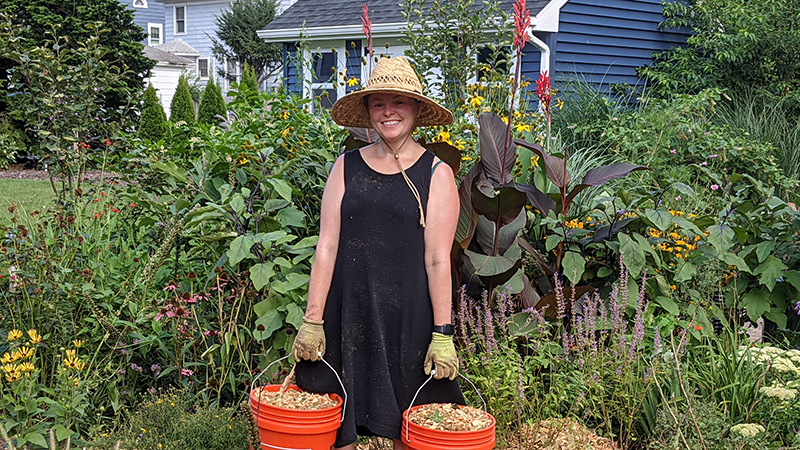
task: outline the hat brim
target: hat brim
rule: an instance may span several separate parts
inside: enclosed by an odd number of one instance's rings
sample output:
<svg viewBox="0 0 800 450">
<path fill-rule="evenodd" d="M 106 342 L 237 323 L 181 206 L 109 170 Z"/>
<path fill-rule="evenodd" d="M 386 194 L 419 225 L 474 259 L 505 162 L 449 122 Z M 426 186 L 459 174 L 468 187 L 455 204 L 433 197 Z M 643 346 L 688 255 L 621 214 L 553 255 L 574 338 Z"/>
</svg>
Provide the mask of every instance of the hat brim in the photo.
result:
<svg viewBox="0 0 800 450">
<path fill-rule="evenodd" d="M 350 93 L 336 101 L 331 109 L 330 113 L 334 122 L 341 126 L 361 128 L 372 128 L 373 126 L 363 100 L 368 94 L 391 93 L 406 96 L 418 100 L 424 105 L 423 109 L 415 122 L 416 126 L 435 126 L 448 125 L 453 122 L 453 116 L 451 112 L 426 96 L 413 91 L 395 88 L 368 87 L 361 90 Z"/>
</svg>

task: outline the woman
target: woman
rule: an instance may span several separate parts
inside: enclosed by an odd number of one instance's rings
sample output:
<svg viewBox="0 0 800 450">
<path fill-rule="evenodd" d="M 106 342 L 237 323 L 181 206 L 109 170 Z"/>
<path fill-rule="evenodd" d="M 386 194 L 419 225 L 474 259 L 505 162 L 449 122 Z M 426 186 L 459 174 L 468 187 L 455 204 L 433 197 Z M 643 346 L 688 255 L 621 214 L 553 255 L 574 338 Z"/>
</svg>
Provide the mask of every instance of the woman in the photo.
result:
<svg viewBox="0 0 800 450">
<path fill-rule="evenodd" d="M 343 155 L 335 162 L 322 198 L 320 236 L 312 269 L 307 310 L 293 347 L 299 387 L 314 392 L 342 392 L 335 375 L 318 359 L 320 354 L 341 376 L 348 394 L 344 421 L 338 432 L 335 449 L 353 449 L 357 434 L 393 438 L 395 450 L 404 448 L 400 435 L 403 412 L 433 369 L 435 378 L 420 393 L 415 403 L 465 403 L 457 382 L 458 361 L 452 339 L 450 253 L 459 214 L 459 199 L 452 169 L 410 138 L 416 126 L 446 125 L 452 122 L 452 113 L 422 94 L 421 83 L 405 57 L 379 60 L 365 88 L 337 100 L 331 111 L 332 119 L 341 126 L 375 129 L 381 140 Z"/>
</svg>

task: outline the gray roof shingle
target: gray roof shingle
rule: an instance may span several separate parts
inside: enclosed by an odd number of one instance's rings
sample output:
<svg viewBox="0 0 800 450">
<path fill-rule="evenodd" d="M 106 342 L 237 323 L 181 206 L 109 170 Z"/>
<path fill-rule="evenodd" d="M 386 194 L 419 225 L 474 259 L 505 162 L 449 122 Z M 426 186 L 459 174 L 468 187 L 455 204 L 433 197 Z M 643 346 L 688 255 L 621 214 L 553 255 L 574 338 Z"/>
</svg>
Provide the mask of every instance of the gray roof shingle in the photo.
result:
<svg viewBox="0 0 800 450">
<path fill-rule="evenodd" d="M 299 29 L 305 21 L 305 28 L 344 26 L 344 25 L 361 25 L 362 7 L 366 2 L 369 6 L 369 18 L 373 24 L 401 23 L 405 21 L 400 13 L 404 10 L 400 5 L 401 0 L 336 1 L 326 0 L 299 0 L 275 19 L 263 30 Z M 553 0 L 528 0 L 527 6 L 533 18 Z M 500 2 L 502 10 L 510 14 L 513 12 L 513 1 L 505 0 Z M 480 5 L 479 0 L 475 3 Z"/>
</svg>

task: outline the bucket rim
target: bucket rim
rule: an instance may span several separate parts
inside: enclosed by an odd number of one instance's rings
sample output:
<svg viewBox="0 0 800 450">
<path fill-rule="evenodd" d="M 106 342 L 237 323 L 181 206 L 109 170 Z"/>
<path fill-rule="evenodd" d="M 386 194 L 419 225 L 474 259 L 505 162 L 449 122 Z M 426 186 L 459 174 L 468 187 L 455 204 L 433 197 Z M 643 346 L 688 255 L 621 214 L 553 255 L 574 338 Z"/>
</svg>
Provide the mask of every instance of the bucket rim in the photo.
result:
<svg viewBox="0 0 800 450">
<path fill-rule="evenodd" d="M 336 393 L 326 393 L 320 395 L 326 395 L 331 399 L 336 401 L 336 405 L 330 407 L 319 409 L 299 409 L 279 407 L 262 401 L 256 395 L 256 391 L 262 389 L 266 389 L 271 392 L 274 392 L 280 389 L 280 385 L 271 384 L 254 388 L 250 391 L 251 409 L 253 401 L 262 406 L 260 407 L 265 407 L 280 410 L 296 412 L 298 411 L 305 412 L 326 412 L 342 408 L 344 402 L 341 396 Z M 289 385 L 286 390 L 294 390 L 304 392 L 308 392 L 295 385 Z"/>
<path fill-rule="evenodd" d="M 491 424 L 485 428 L 479 430 L 461 431 L 438 430 L 420 425 L 410 421 L 408 417 L 408 413 L 428 405 L 429 404 L 422 404 L 414 406 L 403 412 L 403 428 L 407 429 L 401 432 L 401 434 L 406 435 L 405 431 L 414 428 L 452 436 L 460 436 L 478 433 L 487 433 L 492 430 L 496 430 L 496 418 L 487 411 L 481 411 L 488 415 L 491 420 Z M 458 405 L 461 406 L 469 406 L 467 405 Z M 440 403 L 444 405 L 448 403 Z M 406 423 L 409 426 L 406 428 Z M 428 403 L 432 404 L 436 403 Z"/>
</svg>

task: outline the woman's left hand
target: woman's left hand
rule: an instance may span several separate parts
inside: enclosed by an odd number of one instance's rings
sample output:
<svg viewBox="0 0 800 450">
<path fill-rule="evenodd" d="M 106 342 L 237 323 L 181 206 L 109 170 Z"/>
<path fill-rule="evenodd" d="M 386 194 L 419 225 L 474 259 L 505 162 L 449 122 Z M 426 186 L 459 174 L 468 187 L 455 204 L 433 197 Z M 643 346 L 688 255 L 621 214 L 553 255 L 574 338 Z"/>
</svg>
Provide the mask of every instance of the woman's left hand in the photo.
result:
<svg viewBox="0 0 800 450">
<path fill-rule="evenodd" d="M 438 379 L 447 378 L 454 380 L 458 373 L 459 363 L 452 337 L 440 333 L 434 332 L 425 358 L 424 367 L 425 374 L 429 375 L 434 364 L 435 364 L 435 371 L 434 378 Z"/>
</svg>

